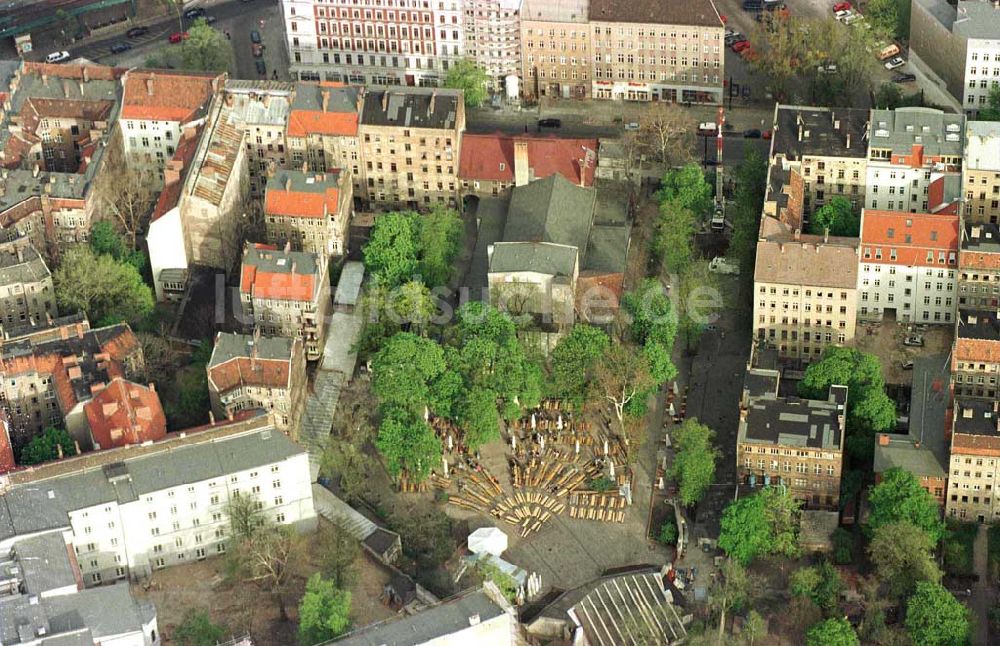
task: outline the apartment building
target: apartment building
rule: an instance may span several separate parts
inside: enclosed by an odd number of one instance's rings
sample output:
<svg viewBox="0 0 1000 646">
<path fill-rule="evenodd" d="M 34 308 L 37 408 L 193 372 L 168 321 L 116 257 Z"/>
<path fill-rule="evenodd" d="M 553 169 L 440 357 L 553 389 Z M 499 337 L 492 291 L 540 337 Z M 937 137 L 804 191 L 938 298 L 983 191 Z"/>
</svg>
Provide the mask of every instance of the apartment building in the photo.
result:
<svg viewBox="0 0 1000 646">
<path fill-rule="evenodd" d="M 129 166 L 147 175 L 150 182 L 158 189 L 163 185 L 165 165 L 173 156 L 185 125 L 206 115 L 212 98 L 221 88 L 225 75 L 210 73 L 176 72 L 169 70 L 135 70 L 130 70 L 122 77 L 123 95 L 121 112 L 118 122 L 122 135 L 123 151 L 127 157 Z"/>
<path fill-rule="evenodd" d="M 964 117 L 929 108 L 906 107 L 893 110 L 873 110 L 869 127 L 866 207 L 877 210 L 957 214 L 960 205 L 964 122 Z"/>
<path fill-rule="evenodd" d="M 858 290 L 860 297 L 858 316 L 862 319 L 944 324 L 952 324 L 957 300 L 959 229 L 959 215 L 878 211 L 866 208 L 862 213 L 861 236 L 861 261 Z"/>
<path fill-rule="evenodd" d="M 79 589 L 77 577 L 79 567 L 73 548 L 60 531 L 20 537 L 8 546 L 0 560 L 0 570 L 4 575 L 4 585 L 0 595 L 0 639 L 2 643 L 38 646 L 113 644 L 117 646 L 157 646 L 161 643 L 155 606 L 148 601 L 134 599 L 127 583 L 83 589 Z"/>
<path fill-rule="evenodd" d="M 164 440 L 140 446 L 117 448 L 37 466 L 33 469 L 8 474 L 8 486 L 1 495 L 7 518 L 0 531 L 0 549 L 6 549 L 21 536 L 48 533 L 64 533 L 72 543 L 84 585 L 89 587 L 119 580 L 148 578 L 155 570 L 224 553 L 232 532 L 225 508 L 234 494 L 256 498 L 261 516 L 271 522 L 311 531 L 316 523 L 307 453 L 274 427 L 268 416 L 191 429 Z"/>
<path fill-rule="evenodd" d="M 291 165 L 285 168 L 301 168 L 305 162 L 309 169 L 322 172 L 338 170 L 349 173 L 354 186 L 354 193 L 360 192 L 360 148 L 358 138 L 359 117 L 362 111 L 364 88 L 327 83 L 298 83 L 296 87 L 287 123 L 286 136 L 291 156 Z"/>
<path fill-rule="evenodd" d="M 499 196 L 514 186 L 522 186 L 538 179 L 544 179 L 554 174 L 561 175 L 570 182 L 582 187 L 593 186 L 597 159 L 598 141 L 594 139 L 574 139 L 549 137 L 513 136 L 498 134 L 465 134 L 462 138 L 462 147 L 459 168 L 462 195 Z"/>
<path fill-rule="evenodd" d="M 955 397 L 973 398 L 994 401 L 1000 396 L 998 385 L 1000 378 L 1000 321 L 997 310 L 983 310 L 959 309 L 956 327 L 952 364 Z"/>
<path fill-rule="evenodd" d="M 247 154 L 247 166 L 251 197 L 260 198 L 264 193 L 269 169 L 289 167 L 286 137 L 286 126 L 297 84 L 272 81 L 229 80 L 225 81 L 222 97 L 229 111 L 229 117 L 234 127 L 243 131 Z"/>
<path fill-rule="evenodd" d="M 1000 220 L 1000 122 L 969 121 L 966 125 L 965 147 L 963 165 L 963 185 L 966 199 L 963 209 L 963 215 L 965 223 L 983 223 L 998 224 Z M 996 69 L 1000 75 L 1000 64 Z"/>
<path fill-rule="evenodd" d="M 665 4 L 652 0 L 634 0 L 628 3 L 617 0 L 591 0 L 588 13 L 594 63 L 593 67 L 591 97 L 599 99 L 621 99 L 631 101 L 648 101 L 659 100 L 673 102 L 719 104 L 723 100 L 724 67 L 723 23 L 711 0 L 694 0 L 690 2 Z"/>
<path fill-rule="evenodd" d="M 439 85 L 451 67 L 464 56 L 463 7 L 459 0 L 374 0 L 340 0 L 336 3 L 319 0 L 281 0 L 291 74 L 299 80 L 331 81 L 370 86 L 412 86 L 433 87 Z"/>
<path fill-rule="evenodd" d="M 264 205 L 264 221 L 267 241 L 282 248 L 287 241 L 293 251 L 304 251 L 329 257 L 343 255 L 347 250 L 348 229 L 353 203 L 353 192 L 348 173 L 335 170 L 320 172 L 278 171 L 267 183 Z"/>
<path fill-rule="evenodd" d="M 782 219 L 791 227 L 807 230 L 812 214 L 835 197 L 842 197 L 850 201 L 856 213 L 864 206 L 867 159 L 867 136 L 869 111 L 847 108 L 838 109 L 808 106 L 796 106 L 777 104 L 775 110 L 765 214 Z M 782 204 L 782 215 L 778 208 L 779 200 Z M 784 197 L 793 192 L 794 198 Z"/>
<path fill-rule="evenodd" d="M 304 409 L 307 385 L 305 356 L 301 339 L 284 337 L 263 337 L 258 334 L 250 335 L 217 333 L 212 356 L 207 366 L 209 392 L 213 412 L 218 419 L 232 418 L 243 410 L 260 409 L 272 415 L 276 428 L 287 434 L 293 432 L 295 420 L 300 420 Z"/>
<path fill-rule="evenodd" d="M 84 242 L 89 238 L 90 224 L 96 204 L 92 189 L 95 177 L 102 165 L 105 147 L 111 136 L 111 125 L 117 117 L 121 98 L 121 86 L 118 80 L 124 70 L 94 65 L 55 65 L 21 62 L 8 84 L 8 97 L 0 114 L 0 238 L 28 237 L 43 256 L 54 257 L 63 245 Z"/>
<path fill-rule="evenodd" d="M 573 98 L 581 99 L 591 97 L 591 77 L 594 63 L 591 53 L 591 30 L 588 22 L 589 0 L 524 0 L 521 17 L 521 77 L 523 84 L 522 94 L 527 100 L 542 97 Z"/>
<path fill-rule="evenodd" d="M 49 318 L 57 316 L 54 288 L 51 274 L 44 260 L 29 240 L 23 238 L 8 242 L 0 242 L 0 323 L 9 327 L 23 326 L 45 321 Z"/>
<path fill-rule="evenodd" d="M 120 377 L 114 377 L 109 383 L 94 390 L 93 398 L 84 405 L 84 414 L 89 433 L 90 441 L 87 448 L 99 450 L 161 440 L 166 436 L 166 418 L 154 385 L 150 384 L 146 386 L 128 381 Z"/>
<path fill-rule="evenodd" d="M 512 76 L 517 77 L 520 73 L 520 25 L 522 0 L 464 0 L 459 4 L 464 10 L 464 34 L 465 38 L 464 53 L 485 71 L 492 81 L 492 89 L 496 92 L 503 92 L 507 77 Z"/>
<path fill-rule="evenodd" d="M 394 88 L 368 91 L 364 95 L 359 132 L 362 160 L 359 197 L 366 204 L 377 204 L 383 208 L 429 208 L 433 205 L 457 206 L 458 172 L 461 149 L 461 136 L 465 129 L 465 109 L 462 92 L 458 90 L 422 88 Z"/>
<path fill-rule="evenodd" d="M 245 247 L 242 264 L 240 292 L 244 323 L 248 327 L 258 326 L 263 334 L 283 336 L 302 339 L 307 360 L 318 360 L 322 355 L 331 304 L 329 279 L 327 271 L 328 260 L 325 255 L 290 250 L 287 244 L 282 251 L 271 245 L 248 243 Z"/>
<path fill-rule="evenodd" d="M 966 224 L 962 232 L 961 248 L 959 253 L 958 284 L 958 302 L 960 308 L 983 309 L 997 309 L 1000 305 L 1000 225 L 990 224 Z"/>
<path fill-rule="evenodd" d="M 762 220 L 760 238 L 758 242 L 754 278 L 754 308 L 753 315 L 756 339 L 776 348 L 781 359 L 802 364 L 818 359 L 827 346 L 848 344 L 855 337 L 859 256 L 858 239 L 807 235 L 794 231 L 774 217 L 765 216 Z"/>
<path fill-rule="evenodd" d="M 944 0 L 912 0 L 910 27 L 910 60 L 947 89 L 955 101 L 954 107 L 973 119 L 988 102 L 989 91 L 1000 83 L 1000 11 L 995 2 L 976 0 L 961 0 L 956 3 L 949 3 Z"/>
<path fill-rule="evenodd" d="M 951 444 L 950 471 L 946 511 L 949 516 L 970 521 L 993 522 L 1000 516 L 1000 497 L 996 488 L 1000 479 L 1000 417 L 998 413 L 998 401 L 967 400 L 956 397 L 955 403 Z"/>
<path fill-rule="evenodd" d="M 8 430 L 15 455 L 19 455 L 22 448 L 49 426 L 65 427 L 83 447 L 91 444 L 83 406 L 116 377 L 132 378 L 140 372 L 144 361 L 142 347 L 127 324 L 119 324 L 91 330 L 87 320 L 71 316 L 69 321 L 60 321 L 6 340 L 0 351 L 0 372 L 4 377 L 0 390 L 0 405 L 6 413 L 9 424 Z"/>
<path fill-rule="evenodd" d="M 785 485 L 793 497 L 804 502 L 808 508 L 838 509 L 846 420 L 847 386 L 833 385 L 826 401 L 768 395 L 746 398 L 741 405 L 737 442 L 737 471 L 740 482 L 752 486 Z"/>
</svg>

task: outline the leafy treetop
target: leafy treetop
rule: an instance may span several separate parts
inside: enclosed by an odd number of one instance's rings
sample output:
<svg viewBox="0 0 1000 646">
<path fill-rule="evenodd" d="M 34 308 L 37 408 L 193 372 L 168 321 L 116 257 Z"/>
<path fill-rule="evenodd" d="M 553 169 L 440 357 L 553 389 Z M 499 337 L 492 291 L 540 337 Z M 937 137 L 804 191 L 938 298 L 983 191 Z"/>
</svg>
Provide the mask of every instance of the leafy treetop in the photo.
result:
<svg viewBox="0 0 1000 646">
<path fill-rule="evenodd" d="M 868 527 L 870 531 L 891 523 L 906 521 L 926 532 L 935 546 L 945 534 L 945 524 L 941 519 L 938 505 L 932 495 L 922 487 L 916 476 L 906 470 L 896 467 L 883 472 L 881 482 L 873 488 L 869 497 L 870 511 Z"/>
</svg>

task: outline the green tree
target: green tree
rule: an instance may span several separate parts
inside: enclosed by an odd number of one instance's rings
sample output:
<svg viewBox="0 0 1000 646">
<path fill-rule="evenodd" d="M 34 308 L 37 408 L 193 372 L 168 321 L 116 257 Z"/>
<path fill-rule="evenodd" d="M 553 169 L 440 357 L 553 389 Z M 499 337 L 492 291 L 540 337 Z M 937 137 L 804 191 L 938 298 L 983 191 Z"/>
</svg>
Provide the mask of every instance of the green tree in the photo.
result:
<svg viewBox="0 0 1000 646">
<path fill-rule="evenodd" d="M 437 305 L 429 287 L 419 280 L 411 280 L 386 293 L 387 297 L 386 306 L 383 314 L 389 316 L 392 323 L 397 324 L 402 328 L 422 334 L 426 333 L 431 321 L 437 310 Z"/>
<path fill-rule="evenodd" d="M 906 0 L 872 0 L 867 4 L 865 15 L 876 34 L 886 38 L 893 38 L 905 41 L 909 39 L 910 5 Z"/>
<path fill-rule="evenodd" d="M 186 70 L 213 72 L 227 72 L 233 68 L 234 54 L 231 43 L 224 35 L 207 24 L 204 19 L 198 19 L 188 30 L 188 38 L 182 41 L 181 50 L 181 67 Z"/>
<path fill-rule="evenodd" d="M 809 598 L 821 609 L 827 614 L 834 609 L 838 601 L 839 594 L 845 586 L 838 571 L 828 562 L 824 560 L 817 566 L 799 568 L 791 575 L 790 588 L 793 595 Z"/>
<path fill-rule="evenodd" d="M 754 54 L 750 59 L 750 68 L 765 77 L 767 87 L 777 100 L 783 100 L 787 95 L 791 80 L 805 70 L 814 69 L 821 61 L 815 50 L 811 48 L 808 29 L 799 18 L 776 12 L 765 12 L 760 23 L 750 31 L 749 38 L 753 45 Z"/>
<path fill-rule="evenodd" d="M 676 199 L 667 199 L 660 203 L 652 249 L 659 259 L 664 270 L 670 273 L 679 274 L 685 272 L 694 259 L 693 239 L 697 228 L 697 217 L 694 211 L 685 207 Z"/>
<path fill-rule="evenodd" d="M 730 556 L 745 566 L 758 557 L 775 554 L 791 557 L 797 556 L 800 551 L 798 540 L 800 508 L 801 504 L 793 499 L 786 489 L 770 486 L 754 494 L 743 497 L 727 506 L 722 517 L 718 545 Z"/>
<path fill-rule="evenodd" d="M 414 481 L 420 482 L 428 477 L 432 469 L 440 464 L 442 449 L 439 438 L 425 421 L 411 411 L 392 405 L 381 407 L 382 418 L 375 446 L 386 461 L 387 468 L 392 475 L 399 476 L 404 469 Z"/>
<path fill-rule="evenodd" d="M 299 641 L 304 646 L 311 646 L 331 640 L 346 632 L 350 624 L 351 592 L 337 588 L 333 581 L 324 579 L 320 573 L 315 573 L 307 581 L 305 591 L 299 605 Z"/>
<path fill-rule="evenodd" d="M 868 547 L 869 556 L 874 567 L 876 575 L 893 597 L 902 598 L 911 592 L 919 582 L 939 582 L 942 575 L 931 552 L 934 544 L 926 532 L 907 522 L 897 522 L 879 526 L 874 532 Z"/>
<path fill-rule="evenodd" d="M 860 642 L 850 622 L 843 618 L 831 618 L 811 627 L 806 635 L 806 646 L 858 646 Z"/>
<path fill-rule="evenodd" d="M 856 237 L 860 236 L 860 216 L 854 213 L 850 201 L 843 197 L 835 196 L 829 202 L 818 209 L 811 220 L 810 227 L 811 233 L 822 235 L 826 233 L 833 236 Z"/>
<path fill-rule="evenodd" d="M 1000 86 L 994 85 L 990 90 L 987 100 L 987 106 L 979 109 L 977 116 L 977 120 L 984 121 L 1000 121 Z"/>
<path fill-rule="evenodd" d="M 62 448 L 63 457 L 71 457 L 77 453 L 73 439 L 65 429 L 53 427 L 47 427 L 41 434 L 36 436 L 21 449 L 20 460 L 20 465 L 29 465 L 41 463 L 59 458 L 59 447 Z"/>
<path fill-rule="evenodd" d="M 213 623 L 207 611 L 203 610 L 189 610 L 185 615 L 182 621 L 172 633 L 171 640 L 180 646 L 216 646 L 226 636 L 227 631 L 224 626 Z"/>
<path fill-rule="evenodd" d="M 917 584 L 915 592 L 908 602 L 905 623 L 906 628 L 914 644 L 925 646 L 963 646 L 968 642 L 971 631 L 969 610 L 962 604 L 946 589 L 938 583 L 922 582 Z"/>
<path fill-rule="evenodd" d="M 428 286 L 434 287 L 447 284 L 454 271 L 454 261 L 461 248 L 464 231 L 464 223 L 456 211 L 437 205 L 426 216 L 421 216 L 418 236 L 420 255 L 418 266 L 419 273 Z"/>
<path fill-rule="evenodd" d="M 477 569 L 484 581 L 489 581 L 496 585 L 508 602 L 516 605 L 518 589 L 517 582 L 509 575 L 501 570 L 491 562 L 482 559 L 477 565 Z"/>
<path fill-rule="evenodd" d="M 723 304 L 719 301 L 720 290 L 717 275 L 709 271 L 709 260 L 700 259 L 691 263 L 685 272 L 679 276 L 676 301 L 678 305 L 678 333 L 683 340 L 686 349 L 690 352 L 694 350 L 706 328 L 712 321 L 718 307 Z"/>
<path fill-rule="evenodd" d="M 643 351 L 649 363 L 650 374 L 657 385 L 667 382 L 676 376 L 677 371 L 672 359 L 672 354 L 677 331 L 677 317 L 673 311 L 668 295 L 660 282 L 655 279 L 646 279 L 635 291 L 626 293 L 622 299 L 622 307 L 631 319 L 630 332 L 632 339 L 643 347 Z"/>
<path fill-rule="evenodd" d="M 626 409 L 634 400 L 645 398 L 654 384 L 644 356 L 638 353 L 634 347 L 623 343 L 611 343 L 597 368 L 595 381 L 599 392 L 603 399 L 611 404 L 618 423 L 620 435 L 624 438 L 628 436 L 625 417 Z"/>
<path fill-rule="evenodd" d="M 372 360 L 372 391 L 383 404 L 393 404 L 422 415 L 424 407 L 430 403 L 430 383 L 445 370 L 444 353 L 440 345 L 433 341 L 407 332 L 402 332 L 391 337 L 375 355 Z"/>
<path fill-rule="evenodd" d="M 903 93 L 899 85 L 891 82 L 883 82 L 877 89 L 875 95 L 875 107 L 879 109 L 894 109 L 902 105 L 903 99 Z"/>
<path fill-rule="evenodd" d="M 741 632 L 741 636 L 748 641 L 749 646 L 752 646 L 755 640 L 764 635 L 766 626 L 764 618 L 755 610 L 750 610 L 745 618 Z"/>
<path fill-rule="evenodd" d="M 833 553 L 834 561 L 838 564 L 845 565 L 853 562 L 856 542 L 854 534 L 849 530 L 843 527 L 838 527 L 834 531 L 831 537 L 833 548 Z"/>
<path fill-rule="evenodd" d="M 410 212 L 388 212 L 377 217 L 371 231 L 369 241 L 363 249 L 364 264 L 380 285 L 395 287 L 411 279 L 417 271 L 419 246 L 417 221 L 420 215 Z"/>
<path fill-rule="evenodd" d="M 722 643 L 726 614 L 730 612 L 739 612 L 751 603 L 753 591 L 761 587 L 762 583 L 759 578 L 750 574 L 738 560 L 730 558 L 724 562 L 720 570 L 720 576 L 716 577 L 715 584 L 710 591 L 710 602 L 712 606 L 719 614 L 719 622 L 718 643 Z"/>
<path fill-rule="evenodd" d="M 671 475 L 679 482 L 679 497 L 683 505 L 690 506 L 697 504 L 714 481 L 716 464 L 721 455 L 720 451 L 713 445 L 714 432 L 706 426 L 697 422 L 696 418 L 688 418 L 672 433 L 675 446 L 675 457 Z"/>
<path fill-rule="evenodd" d="M 756 246 L 759 234 L 759 219 L 762 212 L 767 172 L 767 165 L 764 156 L 754 147 L 748 144 L 744 148 L 744 159 L 736 168 L 736 186 L 733 201 L 726 210 L 732 223 L 732 234 L 729 246 L 729 254 L 739 263 L 741 280 L 751 283 L 754 269 Z"/>
<path fill-rule="evenodd" d="M 320 535 L 321 572 L 325 578 L 330 580 L 338 589 L 345 589 L 351 587 L 358 579 L 357 569 L 355 565 L 361 555 L 361 546 L 358 540 L 336 525 L 324 528 Z"/>
<path fill-rule="evenodd" d="M 945 525 L 940 516 L 939 506 L 931 494 L 921 487 L 919 480 L 912 473 L 901 468 L 895 467 L 884 472 L 880 483 L 873 488 L 869 497 L 870 510 L 868 528 L 870 532 L 884 525 L 900 522 L 907 522 L 927 533 L 934 546 L 944 537 Z"/>
<path fill-rule="evenodd" d="M 57 302 L 60 310 L 66 312 L 84 311 L 90 320 L 100 326 L 123 322 L 137 324 L 153 311 L 154 301 L 152 290 L 144 283 L 140 274 L 132 264 L 122 263 L 107 255 L 96 255 L 87 247 L 79 246 L 67 251 L 53 277 Z"/>
<path fill-rule="evenodd" d="M 548 395 L 568 402 L 578 409 L 584 405 L 592 388 L 592 380 L 597 363 L 609 346 L 609 339 L 606 333 L 600 328 L 585 324 L 577 324 L 567 334 L 560 338 L 549 357 L 549 378 L 544 385 Z"/>
<path fill-rule="evenodd" d="M 657 536 L 657 540 L 662 544 L 668 546 L 673 546 L 677 544 L 679 533 L 674 517 L 671 515 L 661 526 L 660 530 Z"/>
<path fill-rule="evenodd" d="M 487 98 L 490 80 L 485 70 L 479 67 L 473 59 L 467 58 L 459 61 L 453 65 L 446 75 L 444 81 L 444 87 L 463 90 L 464 94 L 464 102 L 467 107 L 480 107 Z"/>
<path fill-rule="evenodd" d="M 126 247 L 124 239 L 117 231 L 113 223 L 108 220 L 101 220 L 94 223 L 91 228 L 90 241 L 90 246 L 94 253 L 99 255 L 104 254 L 109 255 L 117 260 L 126 255 Z"/>
<path fill-rule="evenodd" d="M 61 9 L 55 11 L 55 17 L 58 22 L 61 34 L 66 39 L 74 38 L 79 30 L 79 26 L 76 17 Z"/>
<path fill-rule="evenodd" d="M 713 186 L 706 181 L 705 175 L 698 163 L 690 163 L 680 168 L 667 170 L 661 180 L 660 188 L 657 194 L 657 198 L 661 204 L 668 202 L 676 203 L 677 207 L 689 210 L 697 217 L 705 217 L 711 212 L 713 205 Z"/>
<path fill-rule="evenodd" d="M 489 389 L 476 386 L 469 390 L 461 407 L 461 413 L 459 417 L 465 432 L 465 444 L 470 450 L 474 451 L 484 444 L 500 439 L 496 392 Z"/>
</svg>

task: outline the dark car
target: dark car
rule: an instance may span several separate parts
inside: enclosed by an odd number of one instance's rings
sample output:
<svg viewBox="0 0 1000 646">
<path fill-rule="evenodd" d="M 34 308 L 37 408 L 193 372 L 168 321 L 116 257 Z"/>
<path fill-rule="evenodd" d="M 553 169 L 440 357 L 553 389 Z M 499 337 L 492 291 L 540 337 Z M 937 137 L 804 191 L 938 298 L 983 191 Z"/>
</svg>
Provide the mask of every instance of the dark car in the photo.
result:
<svg viewBox="0 0 1000 646">
<path fill-rule="evenodd" d="M 547 118 L 543 119 L 539 119 L 537 123 L 539 127 L 557 128 L 561 127 L 561 120 L 556 118 Z"/>
<path fill-rule="evenodd" d="M 266 68 L 265 64 L 263 60 L 256 60 L 255 63 L 257 73 L 262 76 L 266 76 Z"/>
<path fill-rule="evenodd" d="M 135 27 L 130 29 L 126 32 L 126 36 L 130 38 L 134 38 L 139 37 L 145 35 L 149 32 L 149 27 L 143 26 Z"/>
<path fill-rule="evenodd" d="M 125 42 L 120 42 L 113 44 L 110 48 L 110 52 L 113 54 L 118 54 L 132 49 L 132 44 Z"/>
<path fill-rule="evenodd" d="M 257 30 L 250 31 L 250 38 L 252 42 L 259 45 L 262 41 L 260 34 Z"/>
<path fill-rule="evenodd" d="M 912 82 L 916 80 L 916 75 L 909 73 L 901 73 L 894 75 L 892 80 L 896 83 L 903 83 Z"/>
<path fill-rule="evenodd" d="M 205 15 L 205 8 L 192 8 L 185 11 L 183 15 L 186 19 L 192 20 L 201 17 Z"/>
<path fill-rule="evenodd" d="M 762 134 L 759 129 L 748 129 L 743 132 L 743 137 L 752 139 L 761 138 Z"/>
</svg>

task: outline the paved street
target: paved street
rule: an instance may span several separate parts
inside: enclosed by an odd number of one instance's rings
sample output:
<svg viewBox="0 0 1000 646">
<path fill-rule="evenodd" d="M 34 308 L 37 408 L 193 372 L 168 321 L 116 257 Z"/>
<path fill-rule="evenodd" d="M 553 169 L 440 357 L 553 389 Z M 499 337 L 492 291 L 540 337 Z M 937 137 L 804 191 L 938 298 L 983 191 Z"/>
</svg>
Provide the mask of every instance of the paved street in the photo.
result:
<svg viewBox="0 0 1000 646">
<path fill-rule="evenodd" d="M 972 596 L 969 600 L 969 604 L 974 613 L 975 627 L 973 643 L 977 646 L 986 646 L 989 642 L 989 611 L 993 606 L 994 595 L 989 583 L 988 550 L 988 526 L 980 523 L 974 545 L 973 555 L 974 571 L 979 575 L 979 579 L 975 584 Z"/>
</svg>

